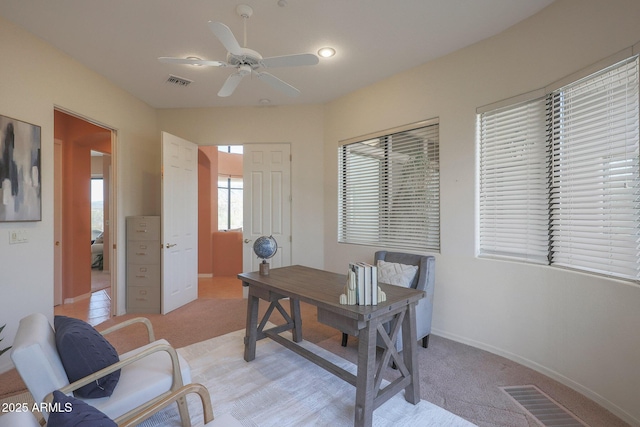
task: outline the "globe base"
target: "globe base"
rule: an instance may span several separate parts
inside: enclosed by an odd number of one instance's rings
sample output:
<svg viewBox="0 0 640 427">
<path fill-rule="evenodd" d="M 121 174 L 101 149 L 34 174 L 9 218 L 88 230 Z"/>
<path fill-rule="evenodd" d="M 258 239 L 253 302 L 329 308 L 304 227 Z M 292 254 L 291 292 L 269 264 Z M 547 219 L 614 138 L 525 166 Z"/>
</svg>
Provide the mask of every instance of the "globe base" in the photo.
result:
<svg viewBox="0 0 640 427">
<path fill-rule="evenodd" d="M 260 263 L 259 272 L 260 275 L 269 275 L 269 263 L 263 260 L 263 261 L 264 262 Z"/>
</svg>

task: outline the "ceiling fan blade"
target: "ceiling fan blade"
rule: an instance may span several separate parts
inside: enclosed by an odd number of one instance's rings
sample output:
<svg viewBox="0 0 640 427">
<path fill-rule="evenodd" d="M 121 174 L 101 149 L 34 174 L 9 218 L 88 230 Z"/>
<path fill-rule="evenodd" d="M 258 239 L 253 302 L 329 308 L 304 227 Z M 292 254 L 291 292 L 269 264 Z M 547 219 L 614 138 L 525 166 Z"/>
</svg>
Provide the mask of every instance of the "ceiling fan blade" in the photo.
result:
<svg viewBox="0 0 640 427">
<path fill-rule="evenodd" d="M 313 54 L 294 54 L 282 56 L 272 57 L 262 59 L 261 64 L 265 67 L 269 68 L 299 66 L 314 65 L 318 64 L 319 60 L 317 56 Z"/>
<path fill-rule="evenodd" d="M 190 59 L 186 58 L 164 57 L 159 57 L 158 60 L 164 63 L 180 64 L 191 65 L 206 66 L 225 67 L 228 65 L 226 62 L 220 61 L 206 60 Z"/>
<path fill-rule="evenodd" d="M 268 73 L 264 72 L 259 72 L 261 73 L 256 73 L 258 78 L 263 81 L 270 85 L 274 88 L 284 93 L 290 97 L 296 97 L 300 95 L 300 91 L 294 87 L 280 79 Z"/>
<path fill-rule="evenodd" d="M 218 22 L 209 21 L 208 25 L 212 31 L 223 45 L 228 52 L 234 55 L 242 55 L 242 48 L 233 34 L 229 27 L 222 23 Z"/>
<path fill-rule="evenodd" d="M 228 77 L 218 93 L 218 96 L 223 97 L 227 97 L 233 94 L 240 82 L 246 74 L 242 72 L 237 72 L 232 74 Z"/>
</svg>

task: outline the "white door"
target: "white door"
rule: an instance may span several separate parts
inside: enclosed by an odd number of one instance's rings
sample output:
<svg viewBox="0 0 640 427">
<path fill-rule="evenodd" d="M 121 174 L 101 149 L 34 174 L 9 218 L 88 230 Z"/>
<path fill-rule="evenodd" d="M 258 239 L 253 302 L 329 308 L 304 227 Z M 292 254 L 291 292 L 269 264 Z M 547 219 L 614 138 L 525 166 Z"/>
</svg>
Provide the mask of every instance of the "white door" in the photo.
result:
<svg viewBox="0 0 640 427">
<path fill-rule="evenodd" d="M 162 211 L 161 215 L 162 241 L 162 274 L 161 297 L 161 313 L 165 314 L 196 299 L 198 295 L 197 269 L 198 195 L 197 191 L 198 181 L 197 172 L 198 152 L 197 145 L 162 131 Z"/>
<path fill-rule="evenodd" d="M 253 244 L 258 237 L 265 236 L 273 236 L 279 245 L 276 255 L 268 260 L 271 268 L 291 265 L 291 160 L 289 144 L 245 144 L 243 151 L 243 165 L 244 189 L 243 204 L 244 208 L 243 217 L 243 272 L 258 271 L 261 260 L 253 253 Z"/>
</svg>

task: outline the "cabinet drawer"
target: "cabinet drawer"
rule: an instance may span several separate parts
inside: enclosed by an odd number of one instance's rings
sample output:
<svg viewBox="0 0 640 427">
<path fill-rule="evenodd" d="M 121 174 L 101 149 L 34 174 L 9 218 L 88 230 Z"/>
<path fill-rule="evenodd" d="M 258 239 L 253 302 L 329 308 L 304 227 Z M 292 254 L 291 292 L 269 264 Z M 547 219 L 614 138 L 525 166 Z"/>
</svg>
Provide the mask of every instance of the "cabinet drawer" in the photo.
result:
<svg viewBox="0 0 640 427">
<path fill-rule="evenodd" d="M 129 241 L 127 247 L 127 262 L 130 264 L 159 264 L 161 255 L 160 250 L 160 245 L 159 241 Z"/>
<path fill-rule="evenodd" d="M 160 217 L 154 216 L 136 216 L 136 217 L 127 217 L 127 236 L 128 240 L 160 240 Z"/>
<path fill-rule="evenodd" d="M 160 294 L 159 289 L 152 287 L 132 287 L 127 289 L 127 312 L 141 312 L 156 313 L 160 311 Z"/>
<path fill-rule="evenodd" d="M 146 286 L 158 288 L 160 287 L 160 270 L 159 265 L 144 265 L 130 264 L 127 268 L 127 286 Z"/>
</svg>

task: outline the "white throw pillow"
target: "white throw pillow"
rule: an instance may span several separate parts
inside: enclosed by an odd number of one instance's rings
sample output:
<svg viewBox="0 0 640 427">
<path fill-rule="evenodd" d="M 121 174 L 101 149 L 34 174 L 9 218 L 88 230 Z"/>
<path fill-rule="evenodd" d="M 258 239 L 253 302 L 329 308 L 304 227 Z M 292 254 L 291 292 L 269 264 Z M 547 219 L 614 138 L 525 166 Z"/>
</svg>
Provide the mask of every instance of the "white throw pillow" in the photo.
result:
<svg viewBox="0 0 640 427">
<path fill-rule="evenodd" d="M 409 288 L 418 270 L 418 266 L 387 262 L 382 260 L 378 260 L 378 282 L 405 287 Z"/>
</svg>

